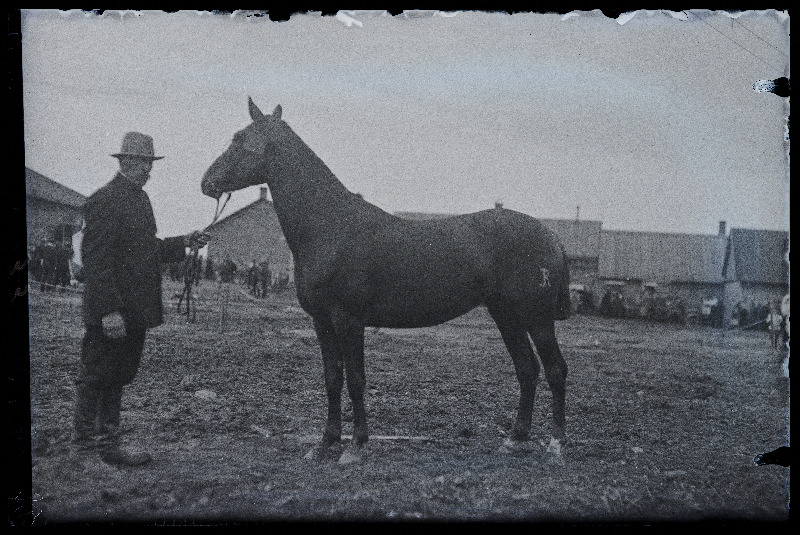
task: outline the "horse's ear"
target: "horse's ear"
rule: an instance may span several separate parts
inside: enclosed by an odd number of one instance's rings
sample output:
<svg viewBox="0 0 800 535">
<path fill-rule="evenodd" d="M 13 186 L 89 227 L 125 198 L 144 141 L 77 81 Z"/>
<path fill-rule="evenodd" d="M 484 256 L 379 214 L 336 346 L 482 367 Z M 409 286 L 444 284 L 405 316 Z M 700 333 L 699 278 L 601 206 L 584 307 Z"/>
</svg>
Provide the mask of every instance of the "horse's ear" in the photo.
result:
<svg viewBox="0 0 800 535">
<path fill-rule="evenodd" d="M 273 118 L 276 119 L 281 119 L 282 111 L 282 107 L 278 104 L 272 114 Z"/>
<path fill-rule="evenodd" d="M 249 111 L 251 118 L 253 122 L 257 122 L 258 120 L 263 119 L 264 115 L 257 106 L 256 106 L 251 97 L 248 97 L 248 101 Z"/>
</svg>

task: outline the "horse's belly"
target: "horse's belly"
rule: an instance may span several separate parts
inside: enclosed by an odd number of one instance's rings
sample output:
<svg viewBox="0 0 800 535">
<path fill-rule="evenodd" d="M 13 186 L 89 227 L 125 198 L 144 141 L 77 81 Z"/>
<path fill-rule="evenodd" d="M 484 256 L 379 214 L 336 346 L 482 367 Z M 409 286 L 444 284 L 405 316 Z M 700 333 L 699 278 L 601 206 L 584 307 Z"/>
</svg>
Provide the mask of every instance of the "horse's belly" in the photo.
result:
<svg viewBox="0 0 800 535">
<path fill-rule="evenodd" d="M 480 293 L 473 291 L 464 291 L 449 292 L 433 291 L 424 293 L 414 292 L 388 292 L 381 296 L 372 300 L 364 309 L 364 321 L 367 326 L 400 328 L 423 327 L 437 325 L 463 315 L 483 303 Z"/>
<path fill-rule="evenodd" d="M 359 317 L 366 325 L 393 327 L 417 327 L 437 325 L 459 316 L 482 304 L 492 284 L 491 264 L 488 253 L 480 248 L 474 240 L 444 240 L 439 235 L 439 247 L 433 247 L 436 235 L 426 239 L 397 241 L 368 253 L 353 251 L 339 256 L 348 260 L 327 283 L 333 298 Z"/>
<path fill-rule="evenodd" d="M 364 325 L 371 327 L 404 328 L 414 328 L 435 326 L 449 321 L 462 315 L 477 307 L 480 303 L 470 306 L 447 310 L 426 311 L 422 312 L 418 310 L 405 310 L 401 311 L 389 310 L 373 310 L 364 319 Z"/>
</svg>

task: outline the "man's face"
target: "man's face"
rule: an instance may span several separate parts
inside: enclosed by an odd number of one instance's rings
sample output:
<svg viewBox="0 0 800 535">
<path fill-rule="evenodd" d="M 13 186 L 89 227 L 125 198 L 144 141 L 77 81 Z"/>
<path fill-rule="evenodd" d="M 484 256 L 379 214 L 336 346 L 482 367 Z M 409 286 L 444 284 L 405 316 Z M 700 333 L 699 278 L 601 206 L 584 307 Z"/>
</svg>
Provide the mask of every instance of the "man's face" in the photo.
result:
<svg viewBox="0 0 800 535">
<path fill-rule="evenodd" d="M 127 178 L 139 186 L 144 186 L 150 177 L 150 173 L 153 167 L 153 160 L 142 158 L 120 158 L 120 169 Z"/>
</svg>

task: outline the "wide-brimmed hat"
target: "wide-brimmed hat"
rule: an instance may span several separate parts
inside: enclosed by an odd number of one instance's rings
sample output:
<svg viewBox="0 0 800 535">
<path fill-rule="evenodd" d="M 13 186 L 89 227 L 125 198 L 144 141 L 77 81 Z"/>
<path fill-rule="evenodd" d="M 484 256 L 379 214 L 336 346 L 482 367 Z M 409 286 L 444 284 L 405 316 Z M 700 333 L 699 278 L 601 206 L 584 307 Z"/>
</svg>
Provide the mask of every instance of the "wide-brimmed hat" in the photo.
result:
<svg viewBox="0 0 800 535">
<path fill-rule="evenodd" d="M 154 156 L 153 137 L 137 132 L 127 132 L 123 138 L 121 152 L 110 155 L 117 158 L 124 157 L 133 157 L 154 160 L 158 160 L 163 158 L 163 156 Z"/>
</svg>

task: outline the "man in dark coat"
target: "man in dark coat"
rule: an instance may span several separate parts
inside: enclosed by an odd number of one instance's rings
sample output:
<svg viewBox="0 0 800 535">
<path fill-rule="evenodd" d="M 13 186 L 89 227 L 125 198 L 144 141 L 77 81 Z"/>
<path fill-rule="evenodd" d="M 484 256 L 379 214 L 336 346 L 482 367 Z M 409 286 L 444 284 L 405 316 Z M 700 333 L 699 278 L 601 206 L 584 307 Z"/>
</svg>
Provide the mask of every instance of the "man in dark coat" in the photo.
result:
<svg viewBox="0 0 800 535">
<path fill-rule="evenodd" d="M 76 399 L 74 421 L 76 451 L 80 453 L 99 453 L 102 460 L 113 465 L 134 466 L 146 463 L 151 459 L 147 453 L 130 453 L 121 447 L 118 434 L 123 386 L 131 383 L 138 371 L 147 330 L 163 323 L 161 284 L 162 263 L 183 260 L 186 247 L 196 244 L 201 248 L 208 240 L 208 236 L 199 230 L 185 236 L 160 239 L 156 237 L 156 225 L 149 197 L 142 189 L 149 178 L 155 160 L 152 137 L 133 132 L 125 135 L 121 152 L 113 155 L 119 160 L 120 170 L 112 180 L 88 198 L 84 210 L 85 229 L 81 248 L 84 271 L 83 317 L 86 328 L 76 386 Z"/>
<path fill-rule="evenodd" d="M 63 288 L 69 287 L 71 279 L 70 262 L 73 256 L 73 251 L 70 237 L 62 240 L 60 244 L 56 246 L 55 255 L 55 264 L 53 270 L 53 284 L 58 287 L 63 291 Z"/>
<path fill-rule="evenodd" d="M 34 261 L 36 265 L 36 278 L 40 283 L 40 291 L 44 292 L 49 290 L 50 285 L 55 264 L 55 245 L 51 239 L 37 246 L 34 252 Z"/>
</svg>

